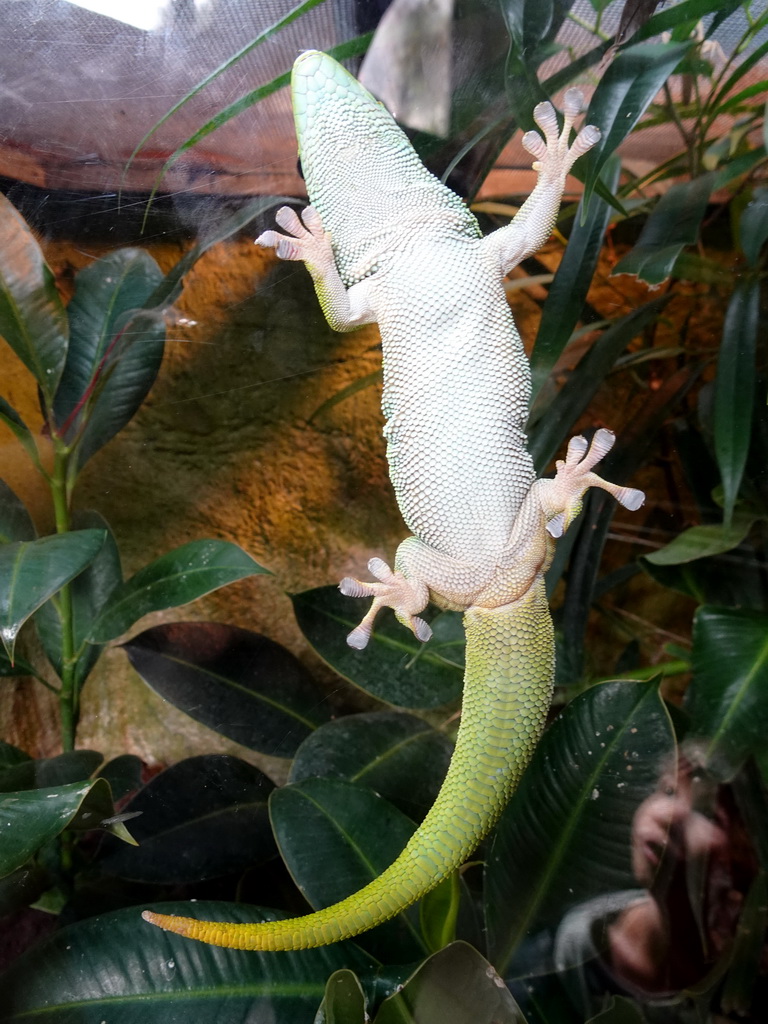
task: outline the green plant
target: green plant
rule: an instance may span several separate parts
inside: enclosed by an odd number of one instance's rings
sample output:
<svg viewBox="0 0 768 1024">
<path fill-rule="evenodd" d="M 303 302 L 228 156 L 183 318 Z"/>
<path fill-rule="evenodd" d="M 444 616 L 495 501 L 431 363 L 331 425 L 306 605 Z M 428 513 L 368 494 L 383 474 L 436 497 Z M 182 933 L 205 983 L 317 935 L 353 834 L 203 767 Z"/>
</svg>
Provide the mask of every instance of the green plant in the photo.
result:
<svg viewBox="0 0 768 1024">
<path fill-rule="evenodd" d="M 708 1020 L 750 1012 L 765 928 L 765 872 L 768 862 L 763 737 L 768 720 L 768 595 L 765 548 L 768 444 L 762 412 L 766 371 L 756 342 L 768 223 L 759 177 L 766 164 L 761 83 L 741 86 L 753 56 L 713 69 L 696 20 L 723 5 L 687 0 L 653 16 L 601 77 L 587 116 L 603 128 L 603 142 L 585 169 L 585 195 L 579 209 L 564 212 L 571 236 L 546 298 L 531 366 L 538 398 L 530 419 L 531 446 L 540 471 L 552 460 L 603 384 L 621 387 L 635 415 L 607 475 L 635 475 L 660 450 L 675 453 L 663 460 L 679 536 L 639 562 L 625 561 L 602 579 L 597 574 L 612 512 L 607 500 L 593 498 L 559 549 L 549 582 L 558 599 L 560 708 L 492 839 L 473 864 L 398 919 L 354 942 L 303 953 L 253 954 L 203 947 L 141 925 L 139 907 L 159 901 L 171 912 L 193 913 L 242 921 L 329 904 L 375 876 L 397 853 L 435 796 L 448 758 L 462 674 L 462 639 L 457 615 L 432 613 L 433 642 L 419 647 L 390 619 L 381 623 L 365 655 L 343 643 L 360 610 L 331 587 L 293 595 L 295 615 L 310 644 L 339 675 L 385 704 L 387 710 L 332 718 L 311 677 L 286 651 L 262 636 L 221 624 L 184 622 L 146 628 L 123 645 L 136 671 L 164 698 L 246 747 L 291 758 L 289 786 L 279 787 L 239 759 L 214 754 L 187 759 L 143 785 L 137 758 L 120 758 L 105 767 L 92 752 L 72 751 L 79 693 L 101 645 L 129 630 L 145 612 L 182 603 L 205 591 L 171 585 L 179 552 L 162 557 L 122 584 L 112 535 L 93 515 L 72 532 L 68 509 L 79 469 L 136 410 L 157 370 L 159 319 L 194 255 L 164 283 L 154 278 L 137 299 L 130 273 L 123 304 L 107 303 L 101 289 L 117 268 L 149 268 L 144 255 L 118 253 L 82 272 L 70 318 L 70 351 L 86 351 L 85 317 L 100 324 L 84 371 L 62 354 L 64 314 L 32 238 L 10 209 L 3 210 L 16 250 L 1 331 L 39 381 L 55 464 L 50 477 L 58 534 L 36 541 L 19 499 L 3 490 L 0 564 L 33 566 L 26 602 L 7 601 L 5 673 L 39 671 L 11 655 L 17 628 L 33 615 L 51 665 L 60 670 L 64 756 L 36 763 L 14 748 L 1 747 L 0 784 L 16 844 L 0 846 L 0 896 L 6 909 L 42 897 L 79 921 L 31 950 L 0 982 L 6 1019 L 116 1020 L 157 1019 L 310 1021 L 410 1021 L 457 1024 L 486 1020 L 551 1024 Z M 688 812 L 709 821 L 721 814 L 745 839 L 739 927 L 729 947 L 711 949 L 702 910 L 708 875 L 705 863 L 674 859 L 672 842 L 650 881 L 638 874 L 638 814 L 695 788 Z M 595 938 L 643 896 L 672 915 L 680 891 L 690 894 L 691 928 L 677 941 L 687 948 L 701 938 L 700 974 L 661 1007 L 600 975 L 607 951 Z M 642 570 L 696 604 L 691 641 L 657 651 L 645 642 L 653 623 L 628 630 L 617 593 Z M 665 289 L 609 318 L 588 292 L 609 221 L 619 243 L 643 224 L 615 269 Z M 539 90 L 537 71 L 564 11 L 538 4 L 539 17 L 506 18 L 514 45 L 506 73 L 512 95 Z M 642 179 L 621 176 L 615 149 L 631 130 L 646 131 L 642 112 L 681 131 L 681 154 Z M 597 684 L 585 661 L 588 614 L 594 609 L 615 628 L 608 682 Z M 114 818 L 107 779 L 140 845 L 82 839 L 82 827 Z M 698 306 L 713 286 L 726 313 L 721 339 L 694 331 Z M 558 388 L 550 373 L 568 344 L 584 335 L 582 322 L 598 336 Z M 138 325 L 156 345 L 135 381 L 123 343 Z M 767 24 L 748 4 L 731 4 L 714 18 L 745 12 L 744 51 Z M 654 676 L 673 677 L 691 673 L 683 707 L 668 703 Z M 41 469 L 32 434 L 4 404 L 1 415 Z M 723 110 L 744 119 L 724 141 L 712 137 L 713 117 Z M 730 225 L 735 255 L 721 256 L 712 229 Z M 596 3 L 598 45 L 574 70 L 593 65 L 607 48 Z M 225 573 L 261 571 L 237 552 Z M 665 83 L 674 72 L 688 90 L 682 103 Z M 665 179 L 676 182 L 661 200 L 647 186 Z M 673 33 L 665 43 L 641 42 L 664 27 Z M 711 207 L 710 195 L 724 188 L 728 198 Z"/>
</svg>

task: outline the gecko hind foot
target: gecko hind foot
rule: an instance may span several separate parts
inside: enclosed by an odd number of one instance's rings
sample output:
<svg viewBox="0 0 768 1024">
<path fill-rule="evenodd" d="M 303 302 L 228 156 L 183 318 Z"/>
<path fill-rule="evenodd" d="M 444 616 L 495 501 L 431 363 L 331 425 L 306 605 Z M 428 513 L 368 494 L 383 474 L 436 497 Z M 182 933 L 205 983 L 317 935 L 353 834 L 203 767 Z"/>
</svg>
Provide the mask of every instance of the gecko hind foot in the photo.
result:
<svg viewBox="0 0 768 1024">
<path fill-rule="evenodd" d="M 617 485 L 603 479 L 592 471 L 593 467 L 606 456 L 615 443 L 615 433 L 602 427 L 595 434 L 590 444 L 582 435 L 572 437 L 569 442 L 565 459 L 557 461 L 555 478 L 544 482 L 546 489 L 543 503 L 547 517 L 547 530 L 553 538 L 561 536 L 581 510 L 583 494 L 590 487 L 597 487 L 606 491 L 628 509 L 633 511 L 639 509 L 645 499 L 644 493 L 637 489 Z"/>
<path fill-rule="evenodd" d="M 325 266 L 334 260 L 330 239 L 323 227 L 319 214 L 312 206 L 306 206 L 299 215 L 289 207 L 280 207 L 276 213 L 275 220 L 288 234 L 283 234 L 270 230 L 264 232 L 256 238 L 254 244 L 267 248 L 274 248 L 276 254 L 281 260 L 302 261 L 317 268 Z"/>
<path fill-rule="evenodd" d="M 568 89 L 565 95 L 563 106 L 564 115 L 563 128 L 559 129 L 556 112 L 552 104 L 546 101 L 538 104 L 534 110 L 534 120 L 544 136 L 535 131 L 525 133 L 522 140 L 524 148 L 535 157 L 534 170 L 547 177 L 564 179 L 577 159 L 591 149 L 599 140 L 601 136 L 599 129 L 592 125 L 584 126 L 570 145 L 570 135 L 575 121 L 583 107 L 583 94 L 577 89 Z"/>
<path fill-rule="evenodd" d="M 370 608 L 360 623 L 347 637 L 347 644 L 358 650 L 364 649 L 370 638 L 375 617 L 382 607 L 392 607 L 399 621 L 410 629 L 419 640 L 426 642 L 432 635 L 431 627 L 417 613 L 423 610 L 428 600 L 428 590 L 424 584 L 410 580 L 399 571 L 394 572 L 382 559 L 374 558 L 368 562 L 368 569 L 378 582 L 368 582 L 346 577 L 340 581 L 339 588 L 344 595 L 357 598 L 370 596 L 374 598 Z"/>
</svg>

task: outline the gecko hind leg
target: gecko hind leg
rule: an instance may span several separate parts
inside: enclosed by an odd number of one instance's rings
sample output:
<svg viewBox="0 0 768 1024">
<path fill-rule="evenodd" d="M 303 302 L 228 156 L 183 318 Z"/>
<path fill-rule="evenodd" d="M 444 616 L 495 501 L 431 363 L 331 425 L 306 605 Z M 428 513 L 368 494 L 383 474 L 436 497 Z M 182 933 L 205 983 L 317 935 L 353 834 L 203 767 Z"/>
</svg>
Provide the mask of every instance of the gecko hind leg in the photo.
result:
<svg viewBox="0 0 768 1024">
<path fill-rule="evenodd" d="M 357 598 L 370 596 L 374 598 L 370 608 L 360 623 L 347 637 L 347 643 L 358 651 L 365 648 L 371 636 L 374 619 L 382 607 L 391 607 L 399 621 L 413 632 L 417 638 L 425 643 L 432 635 L 431 628 L 417 613 L 423 610 L 428 602 L 429 593 L 426 584 L 408 578 L 401 572 L 392 570 L 382 559 L 374 558 L 368 562 L 368 569 L 378 582 L 368 582 L 346 577 L 340 581 L 339 588 L 344 595 Z"/>
</svg>

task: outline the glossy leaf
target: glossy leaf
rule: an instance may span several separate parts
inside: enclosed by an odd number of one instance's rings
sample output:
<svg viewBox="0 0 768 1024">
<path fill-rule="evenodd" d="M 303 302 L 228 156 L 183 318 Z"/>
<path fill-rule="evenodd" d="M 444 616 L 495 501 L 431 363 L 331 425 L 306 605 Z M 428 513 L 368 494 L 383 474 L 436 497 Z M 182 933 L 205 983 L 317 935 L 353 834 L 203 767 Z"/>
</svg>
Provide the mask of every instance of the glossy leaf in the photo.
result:
<svg viewBox="0 0 768 1024">
<path fill-rule="evenodd" d="M 556 924 L 571 906 L 600 894 L 631 888 L 636 884 L 631 868 L 632 821 L 639 805 L 655 788 L 674 753 L 674 735 L 669 717 L 654 685 L 618 682 L 594 685 L 565 708 L 545 734 L 522 781 L 499 822 L 486 866 L 486 914 L 491 960 L 505 976 L 515 951 L 523 940 L 546 923 Z"/>
<path fill-rule="evenodd" d="M 0 397 L 0 422 L 4 423 L 12 432 L 20 443 L 36 468 L 42 472 L 42 468 L 35 441 L 30 430 L 16 411 L 6 400 Z"/>
<path fill-rule="evenodd" d="M 100 530 L 81 530 L 26 542 L 16 542 L 0 546 L 0 637 L 11 661 L 17 635 L 24 622 L 50 597 L 85 568 L 97 554 L 104 540 L 104 533 Z"/>
<path fill-rule="evenodd" d="M 180 938 L 141 921 L 140 908 L 132 907 L 81 922 L 57 933 L 20 959 L 0 980 L 0 998 L 5 1024 L 31 1024 L 55 1020 L 57 1024 L 132 1024 L 225 1024 L 253 1024 L 260 1020 L 294 1022 L 310 1020 L 323 996 L 328 975 L 343 967 L 370 974 L 374 966 L 360 950 L 348 943 L 297 952 L 261 953 L 224 949 Z M 165 913 L 256 924 L 275 915 L 239 904 L 200 902 L 174 902 L 155 906 Z"/>
<path fill-rule="evenodd" d="M 414 820 L 420 821 L 431 806 L 443 781 L 454 746 L 447 737 L 417 717 L 399 712 L 378 712 L 345 716 L 323 725 L 302 743 L 292 763 L 289 781 L 293 783 L 316 777 L 341 779 L 367 786 L 378 793 Z"/>
<path fill-rule="evenodd" d="M 30 541 L 35 539 L 36 533 L 34 524 L 24 504 L 11 488 L 2 480 L 0 480 L 0 544 L 4 544 L 19 541 Z"/>
<path fill-rule="evenodd" d="M 227 584 L 257 574 L 267 574 L 268 570 L 259 565 L 240 547 L 228 541 L 212 540 L 200 540 L 190 542 L 160 556 L 112 592 L 109 600 L 95 623 L 88 639 L 92 643 L 105 643 L 123 634 L 139 619 L 152 612 L 185 604 Z"/>
<path fill-rule="evenodd" d="M 51 758 L 35 759 L 26 758 L 18 763 L 4 768 L 0 768 L 0 792 L 33 789 L 48 789 L 89 780 L 103 761 L 102 755 L 98 752 L 90 750 L 67 751 Z"/>
<path fill-rule="evenodd" d="M 365 787 L 331 779 L 309 779 L 301 783 L 274 790 L 270 800 L 270 816 L 280 852 L 294 880 L 314 909 L 325 908 L 357 891 L 375 878 L 397 858 L 415 830 L 414 823 L 384 799 Z M 413 907 L 357 940 L 379 958 L 389 962 L 408 962 L 424 955 L 427 950 L 420 933 L 418 907 Z"/>
<path fill-rule="evenodd" d="M 366 1013 L 366 999 L 358 978 L 353 972 L 347 969 L 335 971 L 328 980 L 323 1000 L 314 1021 L 314 1024 L 365 1024 L 369 1019 Z"/>
<path fill-rule="evenodd" d="M 693 679 L 686 699 L 691 716 L 690 736 L 701 739 L 704 752 L 712 769 L 724 777 L 731 778 L 749 754 L 763 748 L 768 727 L 768 614 L 744 610 L 718 608 L 705 606 L 698 609 L 694 621 L 692 663 Z"/>
<path fill-rule="evenodd" d="M 54 403 L 55 419 L 69 441 L 76 439 L 77 464 L 81 466 L 131 420 L 154 382 L 162 359 L 165 336 L 165 322 L 160 314 L 142 309 L 164 277 L 155 261 L 145 250 L 128 248 L 114 251 L 77 273 L 75 293 L 67 309 L 70 326 L 70 340 L 66 363 Z"/>
<path fill-rule="evenodd" d="M 28 225 L 5 196 L 0 195 L 0 334 L 34 376 L 44 395 L 50 401 L 63 369 L 67 348 L 67 323 L 64 308 L 57 291 L 54 278 Z"/>
<path fill-rule="evenodd" d="M 274 756 L 289 757 L 316 728 L 329 720 L 331 711 L 322 694 L 297 658 L 279 644 L 257 633 L 219 623 L 182 622 L 151 628 L 133 638 L 124 647 L 132 665 L 153 690 L 196 720 L 243 745 Z"/>
<path fill-rule="evenodd" d="M 724 519 L 726 526 L 730 525 L 748 454 L 753 416 L 756 348 L 760 329 L 760 285 L 758 279 L 744 278 L 737 283 L 726 312 L 715 383 L 714 416 L 714 447 L 723 486 Z"/>
<path fill-rule="evenodd" d="M 612 275 L 631 274 L 652 285 L 658 285 L 670 277 L 678 257 L 685 246 L 694 244 L 697 240 L 714 182 L 714 174 L 705 174 L 691 181 L 675 184 L 661 197 L 649 216 L 634 247 L 613 268 Z"/>
<path fill-rule="evenodd" d="M 75 826 L 79 815 L 95 812 L 88 827 L 96 827 L 104 815 L 104 806 L 112 808 L 108 784 L 102 780 L 77 782 L 49 788 L 0 793 L 0 827 L 4 840 L 0 848 L 0 878 L 23 865 L 45 844 L 53 839 L 69 826 Z"/>
<path fill-rule="evenodd" d="M 768 188 L 756 189 L 751 200 L 744 210 L 740 219 L 739 233 L 740 237 L 740 245 L 750 267 L 754 268 L 758 266 L 761 252 L 768 237 Z M 768 83 L 761 83 L 764 88 L 768 88 Z"/>
<path fill-rule="evenodd" d="M 114 758 L 102 766 L 98 773 L 99 777 L 104 778 L 109 784 L 116 802 L 120 801 L 141 787 L 143 768 L 143 763 L 137 755 L 123 754 Z"/>
<path fill-rule="evenodd" d="M 567 246 L 543 306 L 541 319 L 530 361 L 532 378 L 532 400 L 534 399 L 568 342 L 581 315 L 602 247 L 605 233 L 611 214 L 611 207 L 602 200 L 593 202 L 586 214 L 582 207 L 583 199 L 579 205 Z M 616 191 L 621 167 L 620 159 L 613 157 L 602 171 L 602 178 L 607 188 L 612 192 Z"/>
<path fill-rule="evenodd" d="M 608 158 L 631 132 L 667 78 L 690 47 L 690 43 L 641 43 L 622 50 L 602 74 L 585 115 L 585 123 L 597 125 L 601 132 L 601 138 L 587 156 L 584 195 L 585 209 L 602 169 Z"/>
<path fill-rule="evenodd" d="M 650 324 L 656 319 L 670 298 L 664 296 L 639 307 L 612 324 L 595 342 L 582 358 L 565 384 L 549 404 L 546 415 L 539 420 L 530 432 L 529 447 L 537 472 L 542 472 L 560 450 L 566 439 L 572 432 L 574 422 L 579 418 L 627 345 Z"/>
<path fill-rule="evenodd" d="M 459 871 L 454 871 L 420 901 L 420 926 L 428 950 L 435 952 L 445 947 L 455 940 L 462 893 L 461 888 L 461 879 Z"/>
<path fill-rule="evenodd" d="M 463 681 L 462 630 L 458 616 L 443 613 L 433 618 L 429 610 L 422 617 L 430 619 L 435 635 L 427 644 L 421 644 L 386 611 L 378 617 L 372 637 L 365 651 L 357 651 L 347 645 L 346 636 L 360 621 L 366 609 L 366 602 L 343 596 L 336 587 L 323 587 L 292 596 L 296 618 L 307 639 L 321 657 L 339 673 L 357 686 L 391 705 L 412 708 L 435 708 L 459 699 Z"/>
<path fill-rule="evenodd" d="M 100 872 L 142 882 L 156 884 L 175 884 L 221 877 L 262 862 L 277 854 L 269 823 L 267 799 L 274 785 L 263 773 L 240 759 L 226 755 L 203 755 L 186 759 L 154 777 L 122 810 L 139 816 L 130 822 L 131 831 L 140 846 L 134 849 L 111 839 L 104 842 L 98 864 Z"/>
<path fill-rule="evenodd" d="M 731 526 L 727 527 L 722 524 L 703 524 L 685 530 L 664 547 L 644 557 L 649 562 L 655 565 L 677 565 L 726 552 L 740 545 L 746 537 L 754 521 L 754 516 L 746 514 L 735 518 Z"/>
<path fill-rule="evenodd" d="M 525 1018 L 505 984 L 492 967 L 478 951 L 466 943 L 456 942 L 433 955 L 422 964 L 398 992 L 384 1001 L 374 1020 L 374 1024 L 485 1024 L 526 1024 Z"/>
<path fill-rule="evenodd" d="M 9 768 L 21 763 L 32 760 L 28 754 L 19 748 L 0 740 L 0 773 Z"/>
<path fill-rule="evenodd" d="M 70 590 L 74 651 L 79 652 L 74 671 L 75 688 L 79 691 L 101 653 L 101 646 L 87 644 L 87 638 L 98 614 L 115 588 L 122 582 L 120 557 L 115 538 L 106 521 L 95 511 L 76 513 L 73 522 L 79 528 L 100 529 L 104 534 L 104 543 L 92 562 L 72 581 Z M 60 610 L 56 602 L 48 600 L 35 614 L 35 625 L 47 657 L 60 677 L 62 670 L 62 632 Z"/>
</svg>

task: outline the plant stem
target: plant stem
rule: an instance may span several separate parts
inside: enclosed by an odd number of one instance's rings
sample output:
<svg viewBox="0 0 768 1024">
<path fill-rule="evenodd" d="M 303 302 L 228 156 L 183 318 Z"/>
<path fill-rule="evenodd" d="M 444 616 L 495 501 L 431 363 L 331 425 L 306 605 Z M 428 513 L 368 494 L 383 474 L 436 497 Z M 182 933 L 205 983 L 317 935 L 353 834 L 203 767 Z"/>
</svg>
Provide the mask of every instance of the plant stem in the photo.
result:
<svg viewBox="0 0 768 1024">
<path fill-rule="evenodd" d="M 66 584 L 59 592 L 58 598 L 61 627 L 61 687 L 59 693 L 62 750 L 67 751 L 73 750 L 77 725 L 77 696 L 75 684 L 75 672 L 76 662 L 71 584 Z M 69 463 L 69 452 L 62 444 L 56 444 L 51 487 L 57 535 L 68 532 L 71 527 L 68 487 Z"/>
</svg>

